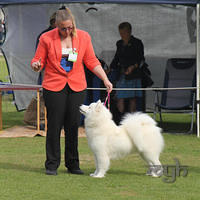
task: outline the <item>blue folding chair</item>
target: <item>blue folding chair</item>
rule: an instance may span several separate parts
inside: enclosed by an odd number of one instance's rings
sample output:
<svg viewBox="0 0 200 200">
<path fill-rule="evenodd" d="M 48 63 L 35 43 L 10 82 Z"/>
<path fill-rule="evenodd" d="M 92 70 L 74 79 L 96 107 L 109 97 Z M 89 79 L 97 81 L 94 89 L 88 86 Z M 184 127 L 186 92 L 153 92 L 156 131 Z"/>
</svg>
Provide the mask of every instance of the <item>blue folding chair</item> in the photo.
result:
<svg viewBox="0 0 200 200">
<path fill-rule="evenodd" d="M 154 120 L 156 117 L 156 115 L 159 111 L 161 127 L 163 122 L 162 117 L 162 110 L 172 110 L 181 111 L 186 113 L 190 113 L 192 116 L 191 122 L 190 129 L 188 133 L 192 133 L 193 129 L 194 120 L 195 106 L 195 89 L 188 90 L 184 89 L 185 90 L 181 89 L 182 90 L 160 90 L 156 91 L 154 109 Z M 164 79 L 164 88 L 176 88 L 191 87 L 195 87 L 196 85 L 196 60 L 192 58 L 172 58 L 167 61 Z"/>
</svg>

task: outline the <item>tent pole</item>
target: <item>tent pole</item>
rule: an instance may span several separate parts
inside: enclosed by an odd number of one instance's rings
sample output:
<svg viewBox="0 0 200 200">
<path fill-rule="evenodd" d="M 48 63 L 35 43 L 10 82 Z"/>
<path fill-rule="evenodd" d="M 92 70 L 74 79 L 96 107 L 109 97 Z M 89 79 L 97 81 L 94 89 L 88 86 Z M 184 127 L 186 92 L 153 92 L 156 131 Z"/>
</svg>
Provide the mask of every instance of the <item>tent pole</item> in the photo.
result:
<svg viewBox="0 0 200 200">
<path fill-rule="evenodd" d="M 199 36 L 200 30 L 200 18 L 199 20 L 200 14 L 200 4 L 197 4 L 196 9 L 196 67 L 197 65 L 196 72 L 196 88 L 197 86 L 196 92 L 197 108 L 197 137 L 199 138 L 200 134 L 199 136 L 199 127 L 200 129 L 199 120 L 199 94 L 200 96 L 199 91 L 200 93 L 199 89 L 199 85 L 200 69 L 199 71 L 200 65 L 200 45 L 199 47 L 200 43 L 200 34 Z"/>
</svg>

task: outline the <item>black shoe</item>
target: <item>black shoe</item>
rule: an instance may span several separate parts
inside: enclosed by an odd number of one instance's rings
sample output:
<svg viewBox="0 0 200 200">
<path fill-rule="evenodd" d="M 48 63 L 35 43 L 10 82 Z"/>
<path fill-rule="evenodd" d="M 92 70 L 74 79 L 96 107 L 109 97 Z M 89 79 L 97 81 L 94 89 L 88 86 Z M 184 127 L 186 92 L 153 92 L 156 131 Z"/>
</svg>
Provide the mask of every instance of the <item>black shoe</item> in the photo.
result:
<svg viewBox="0 0 200 200">
<path fill-rule="evenodd" d="M 57 170 L 50 170 L 46 169 L 46 175 L 57 175 Z"/>
<path fill-rule="evenodd" d="M 80 169 L 68 169 L 68 173 L 80 175 L 84 174 L 84 172 Z"/>
</svg>

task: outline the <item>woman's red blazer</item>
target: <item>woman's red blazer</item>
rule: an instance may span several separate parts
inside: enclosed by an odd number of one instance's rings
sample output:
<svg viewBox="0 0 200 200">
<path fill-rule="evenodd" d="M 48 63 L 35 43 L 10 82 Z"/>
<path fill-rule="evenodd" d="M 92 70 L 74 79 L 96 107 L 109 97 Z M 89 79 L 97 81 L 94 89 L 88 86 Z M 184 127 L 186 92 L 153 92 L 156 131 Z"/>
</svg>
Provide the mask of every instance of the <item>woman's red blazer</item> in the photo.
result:
<svg viewBox="0 0 200 200">
<path fill-rule="evenodd" d="M 78 53 L 77 61 L 73 63 L 73 68 L 70 72 L 66 72 L 61 66 L 60 64 L 62 56 L 61 41 L 59 34 L 58 27 L 52 30 L 41 35 L 39 44 L 34 57 L 31 62 L 31 64 L 36 61 L 38 61 L 41 57 L 41 64 L 42 68 L 45 66 L 44 76 L 42 84 L 43 88 L 53 91 L 59 91 L 63 89 L 67 82 L 71 89 L 78 92 L 84 90 L 87 86 L 84 69 L 84 63 L 88 69 L 93 70 L 96 66 L 101 64 L 96 57 L 93 48 L 90 35 L 87 32 L 77 29 L 77 35 L 72 38 L 72 46 L 74 50 Z"/>
</svg>

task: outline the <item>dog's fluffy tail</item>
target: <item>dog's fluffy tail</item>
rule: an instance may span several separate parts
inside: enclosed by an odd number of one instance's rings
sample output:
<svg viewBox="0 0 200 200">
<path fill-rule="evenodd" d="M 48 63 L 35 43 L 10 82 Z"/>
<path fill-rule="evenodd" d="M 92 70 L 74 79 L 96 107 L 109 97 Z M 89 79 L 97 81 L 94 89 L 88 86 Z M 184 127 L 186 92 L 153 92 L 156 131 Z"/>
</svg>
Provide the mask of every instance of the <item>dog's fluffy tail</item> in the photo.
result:
<svg viewBox="0 0 200 200">
<path fill-rule="evenodd" d="M 164 142 L 163 138 L 161 134 L 161 130 L 157 125 L 155 121 L 148 115 L 147 114 L 138 112 L 138 113 L 131 114 L 127 114 L 121 122 L 121 127 L 125 129 L 128 135 L 129 135 L 139 152 L 143 152 L 147 150 L 149 150 L 158 154 L 160 154 L 164 146 Z"/>
</svg>

